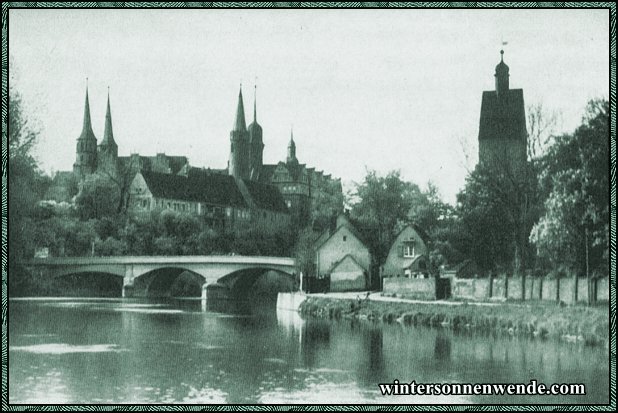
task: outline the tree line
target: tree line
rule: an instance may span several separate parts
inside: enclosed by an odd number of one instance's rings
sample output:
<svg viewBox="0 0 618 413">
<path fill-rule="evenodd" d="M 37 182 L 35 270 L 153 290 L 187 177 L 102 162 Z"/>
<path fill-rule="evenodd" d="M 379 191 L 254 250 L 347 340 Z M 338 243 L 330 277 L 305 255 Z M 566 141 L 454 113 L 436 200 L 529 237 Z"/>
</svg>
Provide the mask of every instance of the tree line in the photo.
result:
<svg viewBox="0 0 618 413">
<path fill-rule="evenodd" d="M 456 265 L 469 260 L 477 265 L 479 274 L 496 273 L 519 273 L 525 271 L 580 273 L 588 272 L 607 273 L 609 257 L 609 104 L 607 100 L 594 100 L 589 103 L 580 126 L 572 133 L 554 136 L 546 133 L 547 123 L 540 108 L 529 109 L 529 159 L 522 173 L 514 174 L 479 165 L 467 175 L 465 187 L 458 193 L 456 206 L 442 201 L 437 187 L 430 183 L 424 188 L 403 179 L 397 170 L 383 175 L 370 170 L 346 197 L 330 196 L 313 200 L 305 221 L 278 233 L 264 233 L 250 229 L 233 234 L 216 231 L 197 216 L 168 210 L 136 215 L 128 213 L 123 197 L 128 185 L 96 174 L 83 184 L 80 191 L 73 184 L 74 203 L 70 205 L 43 202 L 52 185 L 52 178 L 41 171 L 33 155 L 33 149 L 39 135 L 30 118 L 24 114 L 20 93 L 9 87 L 8 136 L 8 159 L 3 167 L 8 183 L 8 264 L 15 280 L 21 272 L 18 263 L 20 259 L 32 257 L 37 247 L 46 246 L 52 255 L 80 256 L 95 255 L 175 255 L 226 254 L 295 256 L 301 270 L 310 273 L 314 255 L 313 241 L 332 226 L 335 215 L 342 212 L 344 200 L 349 210 L 349 216 L 368 241 L 377 269 L 384 262 L 396 234 L 406 223 L 415 223 L 429 235 L 430 258 L 433 268 Z"/>
</svg>

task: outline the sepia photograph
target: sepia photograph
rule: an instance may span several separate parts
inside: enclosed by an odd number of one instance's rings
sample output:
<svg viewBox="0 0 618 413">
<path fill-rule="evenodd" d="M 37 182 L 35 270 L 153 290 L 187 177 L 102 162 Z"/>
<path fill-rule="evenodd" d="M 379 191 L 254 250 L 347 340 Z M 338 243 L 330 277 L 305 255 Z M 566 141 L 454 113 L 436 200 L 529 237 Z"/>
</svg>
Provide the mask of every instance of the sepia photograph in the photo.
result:
<svg viewBox="0 0 618 413">
<path fill-rule="evenodd" d="M 332 407 L 397 405 L 483 409 L 582 406 L 594 410 L 612 410 L 616 407 L 615 284 L 615 3 L 575 4 L 573 8 L 463 8 L 439 2 L 432 8 L 394 8 L 395 3 L 331 4 L 319 9 L 308 3 L 248 3 L 256 8 L 239 8 L 232 3 L 72 3 L 49 9 L 51 3 L 3 3 L 2 8 L 3 305 L 2 405 L 12 410 L 53 405 L 127 409 L 137 405 L 243 409 L 273 405 L 318 411 Z"/>
</svg>

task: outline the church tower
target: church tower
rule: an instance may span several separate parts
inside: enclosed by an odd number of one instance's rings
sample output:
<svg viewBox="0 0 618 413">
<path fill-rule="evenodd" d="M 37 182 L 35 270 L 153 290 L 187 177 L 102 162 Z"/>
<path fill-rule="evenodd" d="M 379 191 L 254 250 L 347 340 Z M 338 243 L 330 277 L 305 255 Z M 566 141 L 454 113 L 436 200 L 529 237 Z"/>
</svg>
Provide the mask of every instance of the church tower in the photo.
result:
<svg viewBox="0 0 618 413">
<path fill-rule="evenodd" d="M 91 174 L 96 171 L 97 163 L 97 141 L 92 129 L 89 104 L 88 92 L 88 88 L 87 86 L 86 91 L 84 114 L 82 131 L 77 140 L 76 153 L 76 160 L 73 166 L 73 172 L 79 180 L 83 179 L 87 174 Z"/>
<path fill-rule="evenodd" d="M 501 60 L 495 68 L 495 91 L 483 91 L 479 128 L 479 163 L 496 168 L 502 169 L 507 173 L 517 173 L 526 164 L 527 156 L 527 136 L 525 111 L 523 93 L 523 89 L 509 89 L 509 68 L 504 61 L 504 51 L 500 50 Z"/>
<path fill-rule="evenodd" d="M 291 130 L 291 135 L 287 150 L 287 154 L 286 163 L 289 164 L 293 164 L 297 165 L 298 164 L 298 160 L 296 157 L 296 147 L 293 136 L 293 130 Z"/>
<path fill-rule="evenodd" d="M 99 144 L 98 153 L 98 169 L 115 176 L 117 172 L 118 147 L 114 139 L 112 124 L 110 103 L 109 88 L 108 89 L 108 93 L 106 114 L 105 118 L 104 135 L 102 142 Z"/>
<path fill-rule="evenodd" d="M 254 89 L 254 113 L 253 122 L 248 126 L 249 140 L 250 163 L 249 168 L 249 176 L 251 180 L 258 180 L 263 164 L 263 151 L 264 147 L 262 135 L 262 127 L 257 123 L 256 106 L 256 92 L 257 86 Z"/>
<path fill-rule="evenodd" d="M 230 140 L 231 144 L 228 168 L 228 174 L 234 176 L 235 178 L 248 179 L 250 171 L 249 168 L 249 133 L 246 127 L 244 108 L 242 93 L 242 85 L 239 92 L 236 116 L 232 131 L 230 133 Z"/>
</svg>

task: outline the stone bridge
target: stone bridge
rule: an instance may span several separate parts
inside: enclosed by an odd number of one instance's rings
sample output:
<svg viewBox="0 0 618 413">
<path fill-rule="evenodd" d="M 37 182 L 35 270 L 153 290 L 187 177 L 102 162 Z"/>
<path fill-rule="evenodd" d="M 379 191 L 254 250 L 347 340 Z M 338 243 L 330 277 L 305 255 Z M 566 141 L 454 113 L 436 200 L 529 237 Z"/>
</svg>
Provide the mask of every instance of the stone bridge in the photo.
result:
<svg viewBox="0 0 618 413">
<path fill-rule="evenodd" d="M 161 270 L 176 270 L 169 272 L 171 281 L 163 281 L 167 286 L 182 273 L 187 271 L 201 276 L 203 288 L 203 296 L 205 297 L 206 286 L 214 284 L 223 279 L 229 284 L 249 284 L 258 276 L 267 271 L 273 271 L 291 276 L 295 274 L 295 259 L 286 257 L 242 256 L 227 256 L 128 256 L 106 257 L 60 257 L 32 259 L 24 264 L 42 275 L 57 277 L 83 273 L 102 273 L 116 275 L 123 278 L 122 297 L 130 297 L 134 295 L 134 287 L 141 279 L 152 278 L 143 284 L 146 292 L 152 284 L 157 284 L 154 274 Z M 245 282 L 237 282 L 240 278 Z"/>
</svg>

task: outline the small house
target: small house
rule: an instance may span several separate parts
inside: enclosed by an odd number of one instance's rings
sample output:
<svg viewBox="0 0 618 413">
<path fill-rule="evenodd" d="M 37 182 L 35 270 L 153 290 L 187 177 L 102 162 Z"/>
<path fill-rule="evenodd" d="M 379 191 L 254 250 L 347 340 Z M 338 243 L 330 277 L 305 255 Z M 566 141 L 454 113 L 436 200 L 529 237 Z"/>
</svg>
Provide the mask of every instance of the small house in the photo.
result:
<svg viewBox="0 0 618 413">
<path fill-rule="evenodd" d="M 402 229 L 397 235 L 390 249 L 382 271 L 383 277 L 427 278 L 429 274 L 428 249 L 427 245 L 428 239 L 425 233 L 417 225 L 409 224 Z"/>
<path fill-rule="evenodd" d="M 371 253 L 353 226 L 342 214 L 337 220 L 336 228 L 331 232 L 320 237 L 316 246 L 316 267 L 318 277 L 330 277 L 330 291 L 356 291 L 365 290 L 368 285 L 371 262 Z"/>
</svg>

